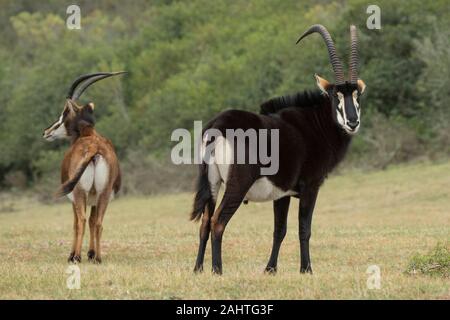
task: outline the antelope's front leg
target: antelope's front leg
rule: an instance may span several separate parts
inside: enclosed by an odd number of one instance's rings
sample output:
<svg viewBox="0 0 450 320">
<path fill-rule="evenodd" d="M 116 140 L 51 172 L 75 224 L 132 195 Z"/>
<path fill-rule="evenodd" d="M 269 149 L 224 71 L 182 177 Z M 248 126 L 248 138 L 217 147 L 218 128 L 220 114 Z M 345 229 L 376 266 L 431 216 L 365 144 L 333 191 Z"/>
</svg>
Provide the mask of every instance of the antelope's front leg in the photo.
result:
<svg viewBox="0 0 450 320">
<path fill-rule="evenodd" d="M 286 234 L 287 228 L 287 221 L 290 199 L 290 197 L 285 197 L 274 201 L 273 207 L 274 209 L 274 221 L 273 244 L 272 249 L 269 261 L 266 267 L 265 272 L 271 274 L 275 274 L 277 271 L 277 264 L 278 256 L 281 244 Z"/>
<path fill-rule="evenodd" d="M 299 230 L 300 250 L 301 260 L 300 273 L 312 273 L 311 263 L 309 249 L 309 240 L 311 236 L 311 229 L 312 217 L 318 192 L 318 188 L 306 188 L 305 192 L 301 197 L 299 209 Z"/>
</svg>

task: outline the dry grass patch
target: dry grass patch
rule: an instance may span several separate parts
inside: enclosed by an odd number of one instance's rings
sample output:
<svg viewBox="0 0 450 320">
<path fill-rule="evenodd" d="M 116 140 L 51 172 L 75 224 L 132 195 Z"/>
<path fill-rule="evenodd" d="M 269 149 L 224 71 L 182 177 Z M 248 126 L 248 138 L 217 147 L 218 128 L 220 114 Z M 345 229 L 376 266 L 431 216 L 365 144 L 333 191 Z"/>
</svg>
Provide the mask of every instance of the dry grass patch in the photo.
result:
<svg viewBox="0 0 450 320">
<path fill-rule="evenodd" d="M 204 274 L 196 275 L 192 274 L 198 242 L 198 225 L 188 221 L 188 214 L 192 204 L 192 194 L 167 195 L 150 198 L 120 198 L 111 204 L 105 218 L 103 237 L 104 241 L 104 262 L 101 266 L 87 263 L 87 232 L 83 248 L 83 261 L 80 265 L 81 273 L 81 290 L 69 290 L 66 286 L 67 258 L 72 237 L 72 213 L 70 204 L 43 205 L 23 199 L 14 203 L 14 210 L 3 209 L 0 217 L 0 298 L 21 299 L 228 299 L 236 298 L 247 299 L 443 299 L 450 296 L 450 282 L 447 278 L 416 273 L 414 277 L 404 272 L 416 252 L 428 252 L 440 242 L 445 243 L 450 240 L 450 162 L 436 165 L 425 164 L 396 167 L 383 171 L 366 174 L 356 172 L 330 178 L 322 188 L 314 216 L 311 249 L 314 276 L 300 275 L 299 270 L 298 216 L 298 201 L 292 201 L 288 224 L 288 233 L 280 252 L 279 271 L 276 276 L 266 276 L 263 271 L 270 253 L 273 228 L 272 203 L 251 203 L 240 208 L 225 231 L 223 246 L 224 275 L 220 277 L 210 275 L 210 252 L 208 247 Z M 381 290 L 369 290 L 366 285 L 367 277 L 366 271 L 369 265 L 379 265 L 381 272 Z"/>
</svg>

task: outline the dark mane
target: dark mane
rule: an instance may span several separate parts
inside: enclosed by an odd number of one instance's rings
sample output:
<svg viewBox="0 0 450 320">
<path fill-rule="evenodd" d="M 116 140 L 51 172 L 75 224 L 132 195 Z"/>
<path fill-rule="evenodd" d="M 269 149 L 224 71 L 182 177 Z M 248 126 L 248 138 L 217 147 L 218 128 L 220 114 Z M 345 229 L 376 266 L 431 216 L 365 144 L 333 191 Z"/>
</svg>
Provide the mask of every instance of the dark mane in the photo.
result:
<svg viewBox="0 0 450 320">
<path fill-rule="evenodd" d="M 93 127 L 95 126 L 95 117 L 93 112 L 92 109 L 87 108 L 83 108 L 83 109 L 81 112 L 79 121 L 84 121 L 86 122 Z"/>
<path fill-rule="evenodd" d="M 84 128 L 89 127 L 94 128 L 95 124 L 95 117 L 93 113 L 92 109 L 86 108 L 85 106 L 76 116 L 70 123 L 68 130 L 69 131 L 71 136 L 76 137 L 78 137 L 83 129 Z"/>
<path fill-rule="evenodd" d="M 260 114 L 267 115 L 276 113 L 282 109 L 290 107 L 296 107 L 300 108 L 317 106 L 322 104 L 322 103 L 326 97 L 320 90 L 309 91 L 311 90 L 306 90 L 293 95 L 282 96 L 271 99 L 261 104 L 260 109 Z"/>
</svg>

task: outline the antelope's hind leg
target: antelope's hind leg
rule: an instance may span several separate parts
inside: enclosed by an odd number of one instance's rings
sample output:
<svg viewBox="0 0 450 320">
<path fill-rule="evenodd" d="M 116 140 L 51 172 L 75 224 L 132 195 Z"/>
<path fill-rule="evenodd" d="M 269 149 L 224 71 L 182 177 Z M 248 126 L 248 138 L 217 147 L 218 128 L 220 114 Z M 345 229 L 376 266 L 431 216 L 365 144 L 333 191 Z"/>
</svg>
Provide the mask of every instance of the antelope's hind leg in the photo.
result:
<svg viewBox="0 0 450 320">
<path fill-rule="evenodd" d="M 95 233 L 95 254 L 94 263 L 102 263 L 101 248 L 101 239 L 103 228 L 103 221 L 104 217 L 109 201 L 112 191 L 108 192 L 105 192 L 100 195 L 99 198 L 96 209 Z"/>
<path fill-rule="evenodd" d="M 219 206 L 211 219 L 211 234 L 212 256 L 212 272 L 215 274 L 222 275 L 222 255 L 221 251 L 223 234 L 226 226 L 243 201 L 246 194 L 255 180 L 251 177 L 245 178 L 245 176 L 241 175 L 242 178 L 238 181 L 236 178 L 238 173 L 237 171 L 227 183 L 225 193 Z"/>
<path fill-rule="evenodd" d="M 74 237 L 74 241 L 71 254 L 70 255 L 68 261 L 73 263 L 77 263 L 81 262 L 81 250 L 86 221 L 85 213 L 86 207 L 86 195 L 82 192 L 74 192 L 74 199 L 72 204 L 74 213 L 74 229 L 75 233 Z"/>
<path fill-rule="evenodd" d="M 194 270 L 195 273 L 199 273 L 203 271 L 203 265 L 206 248 L 209 237 L 210 231 L 210 222 L 212 214 L 215 208 L 215 202 L 207 205 L 204 214 L 203 212 L 202 220 L 200 228 L 199 237 L 200 238 L 199 243 L 198 253 Z"/>
<path fill-rule="evenodd" d="M 284 197 L 273 202 L 274 214 L 274 221 L 273 244 L 272 249 L 269 261 L 265 269 L 265 273 L 274 274 L 277 272 L 277 262 L 280 248 L 286 234 L 287 228 L 287 220 L 290 201 L 290 197 Z"/>
<path fill-rule="evenodd" d="M 199 244 L 198 253 L 194 270 L 195 274 L 203 271 L 203 266 L 205 253 L 207 244 L 211 230 L 211 219 L 215 209 L 216 205 L 216 201 L 221 185 L 221 180 L 219 172 L 217 166 L 214 164 L 208 167 L 208 176 L 207 176 L 211 194 L 212 199 L 210 199 L 206 205 L 202 218 L 199 234 Z"/>
<path fill-rule="evenodd" d="M 68 260 L 69 264 L 71 262 L 75 262 L 74 260 L 77 237 L 78 221 L 77 213 L 73 207 L 73 213 L 74 217 L 73 224 L 73 236 L 72 247 Z"/>
<path fill-rule="evenodd" d="M 97 214 L 97 210 L 96 206 L 92 206 L 90 215 L 89 219 L 90 239 L 89 246 L 89 250 L 87 254 L 88 258 L 88 260 L 92 262 L 95 261 L 96 251 L 95 253 L 96 244 L 95 246 L 96 230 Z"/>
</svg>

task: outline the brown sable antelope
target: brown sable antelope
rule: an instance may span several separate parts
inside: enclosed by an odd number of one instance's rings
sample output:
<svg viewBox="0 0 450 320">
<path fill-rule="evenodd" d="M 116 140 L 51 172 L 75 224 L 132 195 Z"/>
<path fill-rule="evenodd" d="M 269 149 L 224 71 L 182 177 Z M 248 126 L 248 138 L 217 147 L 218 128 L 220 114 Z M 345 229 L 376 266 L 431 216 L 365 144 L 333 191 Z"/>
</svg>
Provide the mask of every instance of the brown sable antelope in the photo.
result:
<svg viewBox="0 0 450 320">
<path fill-rule="evenodd" d="M 274 215 L 274 227 L 272 251 L 266 269 L 268 273 L 276 273 L 279 249 L 285 236 L 288 211 L 291 197 L 300 198 L 299 216 L 300 266 L 300 273 L 312 273 L 309 245 L 313 212 L 319 189 L 327 176 L 344 157 L 353 135 L 357 133 L 360 126 L 360 104 L 359 99 L 365 88 L 364 82 L 358 78 L 357 69 L 358 61 L 356 27 L 350 26 L 351 44 L 349 66 L 349 80 L 344 79 L 343 65 L 337 55 L 334 43 L 326 28 L 321 25 L 313 25 L 302 35 L 298 41 L 313 33 L 319 33 L 325 41 L 335 77 L 335 84 L 315 75 L 319 90 L 302 92 L 292 96 L 284 96 L 272 99 L 261 105 L 260 114 L 237 110 L 225 111 L 214 118 L 204 127 L 203 148 L 213 149 L 209 162 L 204 161 L 199 167 L 200 171 L 191 219 L 196 220 L 202 219 L 200 230 L 200 240 L 194 272 L 202 271 L 206 245 L 211 232 L 212 252 L 212 272 L 222 274 L 222 262 L 221 253 L 222 237 L 226 226 L 243 201 L 273 201 Z M 279 134 L 278 145 L 278 171 L 272 175 L 262 175 L 261 170 L 265 165 L 259 156 L 257 163 L 237 163 L 236 158 L 237 153 L 236 145 L 226 137 L 228 129 L 245 131 L 252 129 L 256 131 L 277 129 Z M 215 209 L 219 189 L 224 183 L 225 191 L 219 207 Z M 212 128 L 220 135 L 210 139 L 208 133 Z M 254 151 L 246 141 L 245 148 L 247 156 Z M 268 150 L 276 150 L 270 139 L 267 139 Z M 258 145 L 264 138 L 256 137 Z"/>
<path fill-rule="evenodd" d="M 101 248 L 100 244 L 103 227 L 102 225 L 105 212 L 109 202 L 120 189 L 121 181 L 121 175 L 118 161 L 112 142 L 95 131 L 94 104 L 90 102 L 82 107 L 75 102 L 88 87 L 99 80 L 125 73 L 123 72 L 115 72 L 113 73 L 96 73 L 81 76 L 75 80 L 70 88 L 64 108 L 58 120 L 45 130 L 43 136 L 48 142 L 57 139 L 68 139 L 72 142 L 69 149 L 65 154 L 61 168 L 61 188 L 56 192 L 58 196 L 66 196 L 71 200 L 74 214 L 74 236 L 72 248 L 68 261 L 74 263 L 81 262 L 81 249 L 86 220 L 86 205 L 92 206 L 89 219 L 90 237 L 88 256 L 89 261 L 101 263 Z"/>
</svg>

